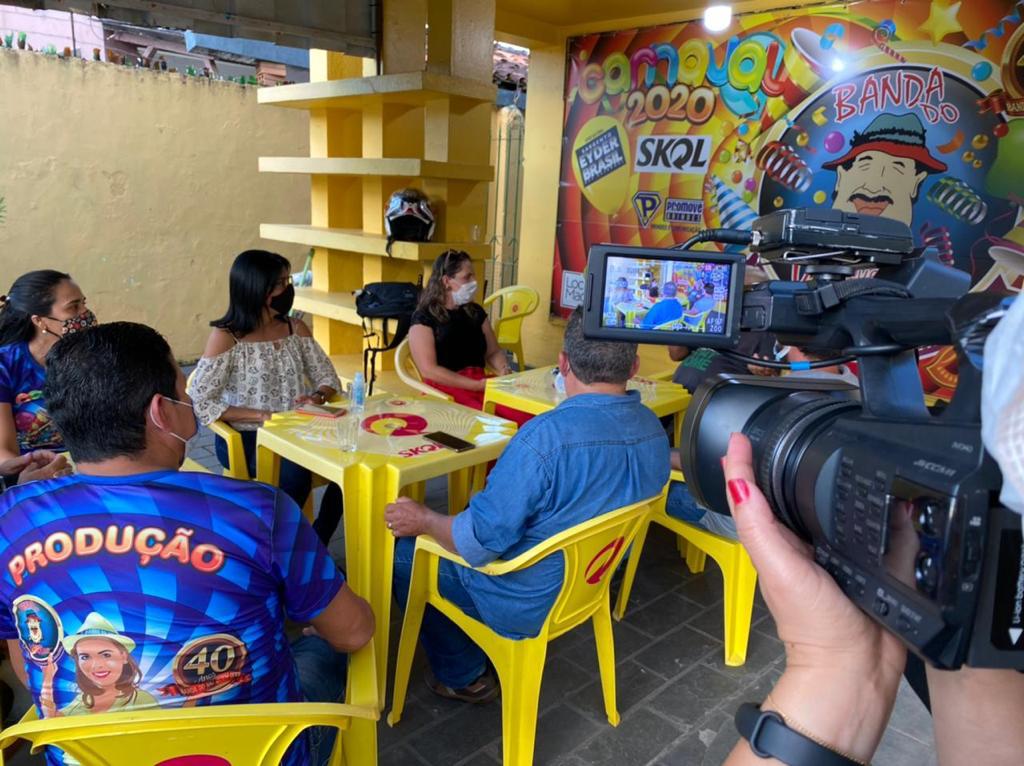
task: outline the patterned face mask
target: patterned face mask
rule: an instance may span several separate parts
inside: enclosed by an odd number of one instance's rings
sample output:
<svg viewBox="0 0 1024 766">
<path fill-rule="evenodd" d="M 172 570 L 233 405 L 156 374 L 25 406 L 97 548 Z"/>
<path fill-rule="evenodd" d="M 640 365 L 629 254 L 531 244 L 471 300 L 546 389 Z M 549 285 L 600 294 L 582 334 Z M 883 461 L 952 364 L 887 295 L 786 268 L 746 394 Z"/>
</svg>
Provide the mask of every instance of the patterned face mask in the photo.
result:
<svg viewBox="0 0 1024 766">
<path fill-rule="evenodd" d="M 70 335 L 96 325 L 98 321 L 94 313 L 90 309 L 86 309 L 77 316 L 64 320 L 60 320 L 53 317 L 48 317 L 62 323 L 62 337 Z"/>
</svg>

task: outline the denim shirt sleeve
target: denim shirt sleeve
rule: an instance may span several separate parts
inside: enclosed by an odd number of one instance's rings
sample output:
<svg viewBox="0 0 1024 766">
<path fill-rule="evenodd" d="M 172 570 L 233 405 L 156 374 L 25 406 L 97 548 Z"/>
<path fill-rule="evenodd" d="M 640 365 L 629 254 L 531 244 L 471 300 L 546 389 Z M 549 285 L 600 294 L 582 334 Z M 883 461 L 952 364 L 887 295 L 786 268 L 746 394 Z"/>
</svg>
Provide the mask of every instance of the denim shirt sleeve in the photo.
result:
<svg viewBox="0 0 1024 766">
<path fill-rule="evenodd" d="M 466 510 L 454 518 L 452 530 L 453 538 L 457 551 L 471 566 L 477 567 L 493 562 L 523 538 L 531 514 L 548 504 L 552 487 L 550 466 L 527 440 L 515 437 L 495 465 L 488 478 L 485 489 L 475 496 Z"/>
</svg>

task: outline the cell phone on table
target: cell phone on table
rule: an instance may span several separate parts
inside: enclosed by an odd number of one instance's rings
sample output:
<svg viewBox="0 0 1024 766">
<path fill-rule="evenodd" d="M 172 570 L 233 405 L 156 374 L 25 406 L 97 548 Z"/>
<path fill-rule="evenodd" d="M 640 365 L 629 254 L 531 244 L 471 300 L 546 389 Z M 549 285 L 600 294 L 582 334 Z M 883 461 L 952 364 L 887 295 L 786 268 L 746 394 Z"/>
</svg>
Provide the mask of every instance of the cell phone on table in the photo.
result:
<svg viewBox="0 0 1024 766">
<path fill-rule="evenodd" d="M 423 438 L 431 442 L 450 449 L 457 452 L 463 452 L 474 448 L 475 444 L 464 440 L 442 431 L 437 431 L 424 434 Z"/>
<path fill-rule="evenodd" d="M 346 408 L 342 407 L 326 405 L 318 405 L 308 402 L 300 404 L 296 408 L 296 412 L 314 416 L 334 419 L 344 416 L 347 412 Z"/>
</svg>

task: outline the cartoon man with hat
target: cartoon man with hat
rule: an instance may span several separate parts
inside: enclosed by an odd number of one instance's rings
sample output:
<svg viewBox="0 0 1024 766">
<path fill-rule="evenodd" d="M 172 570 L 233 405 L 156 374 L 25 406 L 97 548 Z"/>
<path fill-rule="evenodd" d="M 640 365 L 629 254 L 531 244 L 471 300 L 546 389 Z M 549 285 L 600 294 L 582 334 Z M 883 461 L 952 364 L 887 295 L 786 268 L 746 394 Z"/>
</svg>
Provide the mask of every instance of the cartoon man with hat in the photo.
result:
<svg viewBox="0 0 1024 766">
<path fill-rule="evenodd" d="M 96 612 L 88 614 L 77 633 L 62 639 L 63 650 L 75 660 L 76 680 L 80 693 L 71 703 L 57 711 L 53 696 L 53 681 L 58 667 L 51 661 L 44 669 L 44 680 L 40 695 L 40 703 L 45 717 L 76 715 L 144 707 L 155 707 L 159 704 L 154 696 L 139 688 L 142 677 L 138 664 L 131 655 L 136 645 L 134 640 L 118 632 L 108 620 Z"/>
<path fill-rule="evenodd" d="M 837 171 L 837 178 L 833 198 L 833 208 L 847 212 L 888 217 L 911 225 L 914 205 L 917 200 L 921 184 L 929 174 L 945 172 L 948 166 L 933 156 L 926 147 L 926 132 L 919 118 L 913 114 L 881 114 L 874 119 L 863 133 L 854 132 L 850 148 L 841 158 L 824 163 L 823 168 Z"/>
</svg>

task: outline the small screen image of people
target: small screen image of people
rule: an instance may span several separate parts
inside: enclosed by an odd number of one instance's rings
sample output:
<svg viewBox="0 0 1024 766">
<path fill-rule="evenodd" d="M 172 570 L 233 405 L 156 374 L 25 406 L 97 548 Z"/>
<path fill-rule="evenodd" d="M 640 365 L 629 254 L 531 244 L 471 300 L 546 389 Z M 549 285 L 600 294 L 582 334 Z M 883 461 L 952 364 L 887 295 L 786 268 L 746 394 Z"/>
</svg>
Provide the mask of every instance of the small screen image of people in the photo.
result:
<svg viewBox="0 0 1024 766">
<path fill-rule="evenodd" d="M 732 266 L 728 264 L 686 261 L 673 261 L 612 256 L 607 259 L 602 321 L 603 327 L 693 333 L 724 334 L 728 309 L 728 293 Z"/>
</svg>

